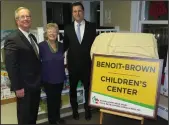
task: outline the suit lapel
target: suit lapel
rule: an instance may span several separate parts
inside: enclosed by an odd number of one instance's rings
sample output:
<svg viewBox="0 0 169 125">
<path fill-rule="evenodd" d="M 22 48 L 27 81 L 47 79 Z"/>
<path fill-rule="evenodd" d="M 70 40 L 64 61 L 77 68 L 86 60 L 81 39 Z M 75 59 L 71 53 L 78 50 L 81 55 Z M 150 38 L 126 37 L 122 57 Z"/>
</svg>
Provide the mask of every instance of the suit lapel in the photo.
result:
<svg viewBox="0 0 169 125">
<path fill-rule="evenodd" d="M 86 35 L 87 37 L 88 28 L 88 24 L 86 20 L 85 22 L 84 35 L 83 36 L 81 44 L 84 42 Z"/>
<path fill-rule="evenodd" d="M 33 50 L 33 48 L 29 41 L 28 40 L 20 30 L 18 29 L 19 36 L 20 36 L 22 40 L 29 48 Z"/>
<path fill-rule="evenodd" d="M 36 57 L 37 57 L 34 50 L 32 46 L 28 40 L 20 30 L 18 29 L 19 36 L 20 36 L 22 40 L 34 53 Z M 37 44 L 36 41 L 37 43 L 36 38 L 32 38 L 34 39 L 36 44 Z"/>
<path fill-rule="evenodd" d="M 78 40 L 78 37 L 77 37 L 74 25 L 74 21 L 72 24 L 72 28 L 71 31 L 73 31 L 73 34 L 75 41 L 79 43 L 80 44 Z"/>
</svg>

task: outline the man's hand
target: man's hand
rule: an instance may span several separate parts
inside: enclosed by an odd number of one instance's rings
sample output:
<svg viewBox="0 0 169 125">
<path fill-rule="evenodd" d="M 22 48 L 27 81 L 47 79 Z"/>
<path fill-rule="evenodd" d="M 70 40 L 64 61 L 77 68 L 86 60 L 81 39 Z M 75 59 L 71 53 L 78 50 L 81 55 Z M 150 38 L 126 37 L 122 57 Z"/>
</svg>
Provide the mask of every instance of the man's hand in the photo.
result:
<svg viewBox="0 0 169 125">
<path fill-rule="evenodd" d="M 16 91 L 16 95 L 19 99 L 20 98 L 24 97 L 24 87 L 23 89 L 17 90 Z"/>
</svg>

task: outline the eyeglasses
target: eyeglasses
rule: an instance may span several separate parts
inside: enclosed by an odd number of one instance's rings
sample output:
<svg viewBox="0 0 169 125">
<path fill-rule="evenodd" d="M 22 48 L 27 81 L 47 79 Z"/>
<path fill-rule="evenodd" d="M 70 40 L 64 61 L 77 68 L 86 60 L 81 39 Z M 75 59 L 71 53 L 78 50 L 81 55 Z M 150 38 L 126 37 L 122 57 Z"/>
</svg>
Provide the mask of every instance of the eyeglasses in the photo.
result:
<svg viewBox="0 0 169 125">
<path fill-rule="evenodd" d="M 31 18 L 31 16 L 21 16 L 17 18 L 21 20 L 27 19 L 30 20 Z"/>
</svg>

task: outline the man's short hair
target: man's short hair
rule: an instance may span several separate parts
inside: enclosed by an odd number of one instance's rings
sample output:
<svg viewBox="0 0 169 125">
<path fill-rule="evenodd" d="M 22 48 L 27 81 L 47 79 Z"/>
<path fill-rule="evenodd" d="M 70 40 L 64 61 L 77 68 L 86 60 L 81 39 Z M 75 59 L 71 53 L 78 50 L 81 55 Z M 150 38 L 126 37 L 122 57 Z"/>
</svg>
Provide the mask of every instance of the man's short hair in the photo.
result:
<svg viewBox="0 0 169 125">
<path fill-rule="evenodd" d="M 18 7 L 15 11 L 15 19 L 18 19 L 19 18 L 18 13 L 20 10 L 24 9 L 28 10 L 30 15 L 31 15 L 31 13 L 29 9 L 25 7 Z"/>
<path fill-rule="evenodd" d="M 73 11 L 73 7 L 76 6 L 81 6 L 81 7 L 84 12 L 84 7 L 82 3 L 80 2 L 76 2 L 72 4 L 72 9 Z"/>
</svg>

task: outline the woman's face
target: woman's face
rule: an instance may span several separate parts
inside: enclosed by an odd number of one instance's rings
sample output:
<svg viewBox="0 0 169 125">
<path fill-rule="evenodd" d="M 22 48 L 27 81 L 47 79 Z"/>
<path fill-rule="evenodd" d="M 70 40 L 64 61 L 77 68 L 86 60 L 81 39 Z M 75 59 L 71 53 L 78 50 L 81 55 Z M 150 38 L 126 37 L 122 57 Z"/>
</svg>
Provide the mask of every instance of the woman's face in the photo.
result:
<svg viewBox="0 0 169 125">
<path fill-rule="evenodd" d="M 49 28 L 47 31 L 47 37 L 49 41 L 56 41 L 58 33 L 57 32 L 56 28 Z"/>
</svg>

